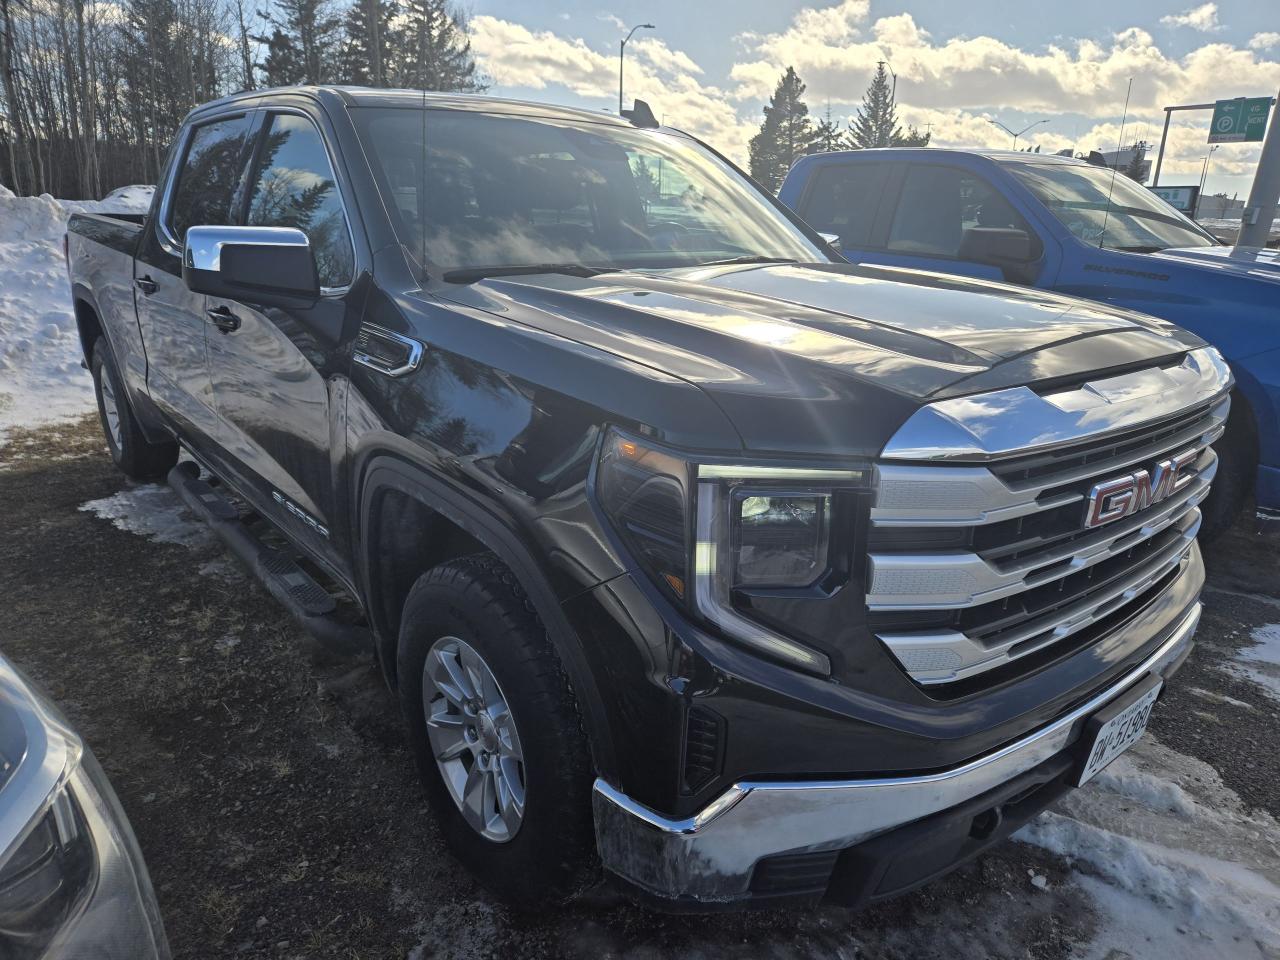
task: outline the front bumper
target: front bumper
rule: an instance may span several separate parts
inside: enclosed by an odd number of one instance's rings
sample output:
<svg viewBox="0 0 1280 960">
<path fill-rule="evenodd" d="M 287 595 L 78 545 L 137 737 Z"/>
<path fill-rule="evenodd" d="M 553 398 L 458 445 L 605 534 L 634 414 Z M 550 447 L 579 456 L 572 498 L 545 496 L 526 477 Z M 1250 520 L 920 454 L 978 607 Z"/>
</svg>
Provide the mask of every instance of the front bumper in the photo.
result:
<svg viewBox="0 0 1280 960">
<path fill-rule="evenodd" d="M 1188 609 L 1153 654 L 1101 692 L 1035 732 L 975 760 L 942 772 L 912 776 L 839 781 L 737 782 L 691 818 L 670 820 L 637 802 L 602 780 L 596 780 L 593 796 L 598 849 L 605 867 L 644 893 L 674 906 L 706 907 L 750 901 L 761 890 L 756 866 L 779 858 L 842 851 L 889 832 L 970 804 L 1038 771 L 1049 770 L 1054 780 L 1062 774 L 1055 767 L 1076 741 L 1087 718 L 1152 672 L 1169 676 L 1186 660 L 1202 610 L 1198 601 Z M 974 824 L 983 814 L 985 809 L 974 811 Z M 1046 794 L 1041 808 L 1057 795 Z M 1030 793 L 1019 790 L 1018 800 Z"/>
</svg>

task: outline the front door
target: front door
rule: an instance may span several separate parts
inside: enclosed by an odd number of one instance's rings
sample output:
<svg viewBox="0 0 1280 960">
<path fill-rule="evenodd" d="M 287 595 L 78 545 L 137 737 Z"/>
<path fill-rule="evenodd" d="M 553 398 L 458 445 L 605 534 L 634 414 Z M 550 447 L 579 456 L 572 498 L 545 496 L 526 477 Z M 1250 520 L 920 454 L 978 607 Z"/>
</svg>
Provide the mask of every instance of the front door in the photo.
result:
<svg viewBox="0 0 1280 960">
<path fill-rule="evenodd" d="M 246 163 L 250 115 L 244 113 L 215 119 L 189 129 L 179 149 L 154 221 L 145 232 L 133 269 L 138 318 L 147 354 L 147 383 L 150 396 L 176 426 L 185 442 L 200 452 L 211 452 L 219 429 L 206 360 L 206 296 L 189 291 L 182 278 L 182 246 L 187 228 L 193 225 L 226 225 L 233 222 L 233 210 Z"/>
<path fill-rule="evenodd" d="M 291 310 L 210 297 L 209 308 L 225 318 L 207 326 L 208 367 L 221 427 L 221 446 L 240 487 L 256 506 L 339 571 L 345 572 L 344 552 L 335 542 L 344 532 L 334 528 L 340 509 L 333 479 L 344 439 L 334 411 L 340 408 L 350 354 L 339 346 L 359 322 L 347 316 L 354 301 L 355 258 L 351 235 L 337 179 L 321 133 L 311 118 L 296 112 L 267 114 L 251 168 L 245 225 L 297 227 L 307 234 L 316 258 L 323 296 L 311 309 Z"/>
</svg>

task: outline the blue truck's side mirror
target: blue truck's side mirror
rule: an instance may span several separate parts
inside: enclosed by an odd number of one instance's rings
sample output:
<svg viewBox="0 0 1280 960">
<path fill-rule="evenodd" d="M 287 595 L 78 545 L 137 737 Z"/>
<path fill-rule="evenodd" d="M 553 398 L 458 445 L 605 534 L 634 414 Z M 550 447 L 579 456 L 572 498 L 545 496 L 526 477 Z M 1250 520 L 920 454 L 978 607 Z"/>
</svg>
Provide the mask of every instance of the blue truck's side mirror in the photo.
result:
<svg viewBox="0 0 1280 960">
<path fill-rule="evenodd" d="M 1003 227 L 973 227 L 965 230 L 957 256 L 959 260 L 985 264 L 1001 268 L 1007 281 L 1017 283 L 1030 283 L 1034 278 L 1031 238 L 1027 232 L 1020 229 Z"/>
<path fill-rule="evenodd" d="M 320 295 L 318 274 L 313 253 L 306 235 L 297 228 L 242 226 L 192 226 L 186 232 L 183 259 L 183 279 L 189 289 L 197 293 L 269 306 L 304 308 L 314 304 Z"/>
</svg>

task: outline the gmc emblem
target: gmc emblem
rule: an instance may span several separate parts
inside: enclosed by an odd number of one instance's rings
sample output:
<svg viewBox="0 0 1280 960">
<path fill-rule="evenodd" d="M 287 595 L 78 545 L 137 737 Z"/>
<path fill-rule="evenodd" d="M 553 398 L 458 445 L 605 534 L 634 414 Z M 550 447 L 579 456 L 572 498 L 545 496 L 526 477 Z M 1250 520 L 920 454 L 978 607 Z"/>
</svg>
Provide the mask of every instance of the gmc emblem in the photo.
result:
<svg viewBox="0 0 1280 960">
<path fill-rule="evenodd" d="M 1198 458 L 1199 450 L 1189 450 L 1157 463 L 1152 473 L 1142 470 L 1094 485 L 1089 494 L 1085 524 L 1085 528 L 1093 528 L 1134 514 L 1173 495 L 1195 480 L 1197 474 L 1189 470 Z"/>
</svg>

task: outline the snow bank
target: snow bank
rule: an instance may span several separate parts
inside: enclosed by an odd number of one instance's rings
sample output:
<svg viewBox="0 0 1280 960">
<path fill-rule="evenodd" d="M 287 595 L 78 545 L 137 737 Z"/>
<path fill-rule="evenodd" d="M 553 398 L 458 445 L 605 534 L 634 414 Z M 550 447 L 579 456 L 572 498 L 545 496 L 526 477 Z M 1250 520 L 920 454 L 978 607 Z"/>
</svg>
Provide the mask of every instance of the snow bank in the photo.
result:
<svg viewBox="0 0 1280 960">
<path fill-rule="evenodd" d="M 31 426 L 81 414 L 94 408 L 92 385 L 89 374 L 80 367 L 81 351 L 71 306 L 62 243 L 67 219 L 72 212 L 146 212 L 152 188 L 137 186 L 123 188 L 104 201 L 59 201 L 49 196 L 19 197 L 0 185 L 0 445 L 10 427 Z"/>
<path fill-rule="evenodd" d="M 1280 825 L 1264 812 L 1250 813 L 1212 767 L 1164 747 L 1148 736 L 1087 787 L 1069 794 L 1054 811 L 1042 815 L 1015 835 L 1015 839 L 1048 849 L 1080 864 L 1085 872 L 1080 881 L 1096 900 L 1102 921 L 1088 957 L 1107 958 L 1117 951 L 1133 957 L 1190 958 L 1258 958 L 1264 946 L 1280 944 Z"/>
</svg>

